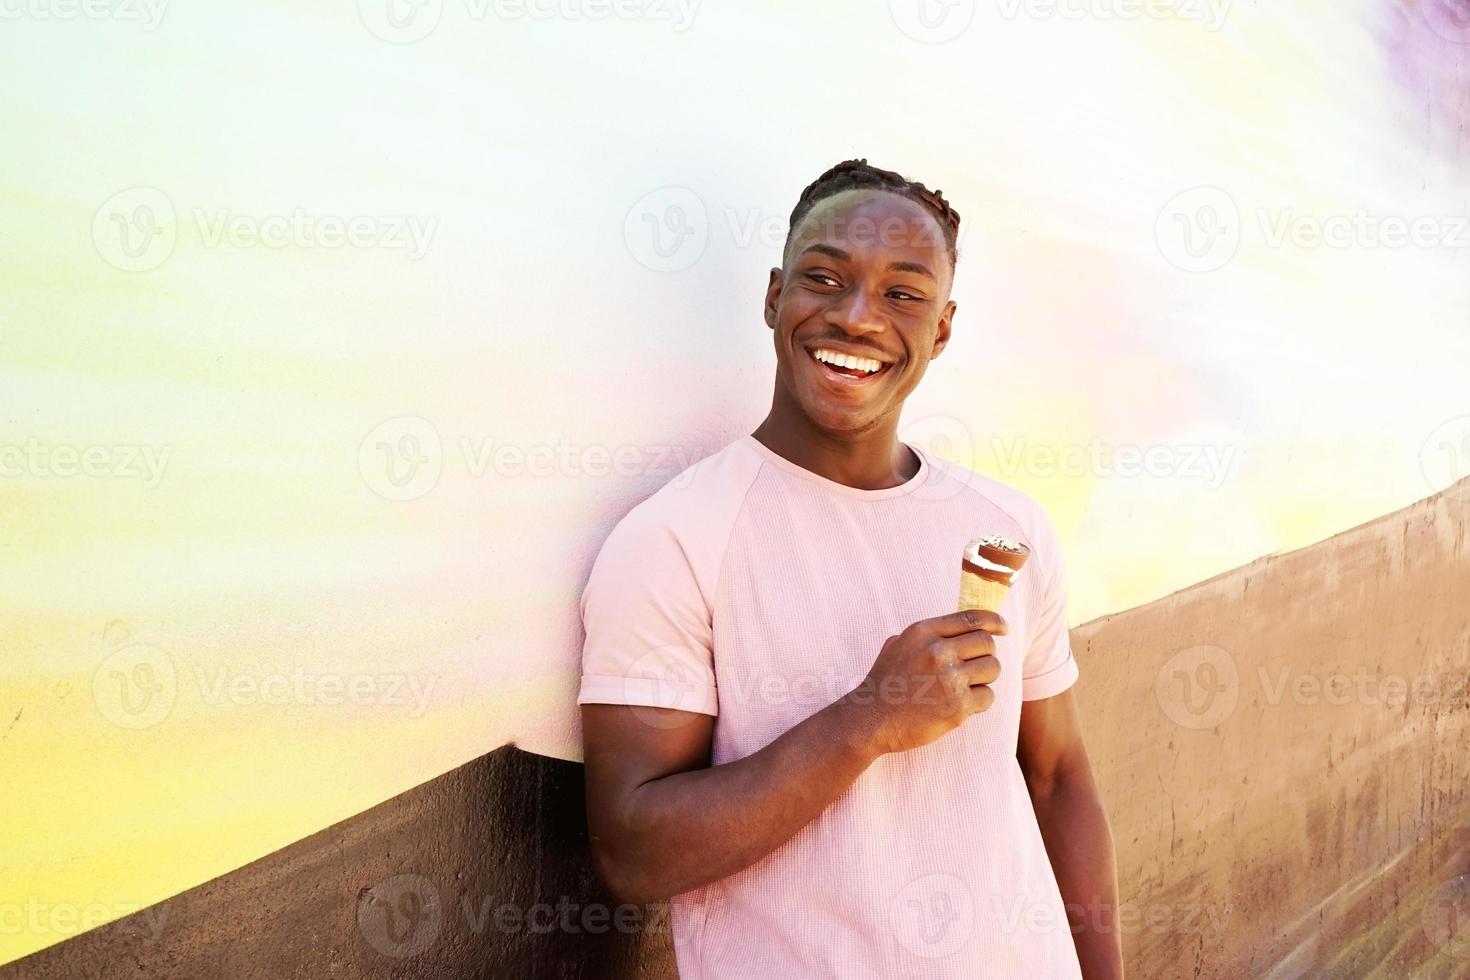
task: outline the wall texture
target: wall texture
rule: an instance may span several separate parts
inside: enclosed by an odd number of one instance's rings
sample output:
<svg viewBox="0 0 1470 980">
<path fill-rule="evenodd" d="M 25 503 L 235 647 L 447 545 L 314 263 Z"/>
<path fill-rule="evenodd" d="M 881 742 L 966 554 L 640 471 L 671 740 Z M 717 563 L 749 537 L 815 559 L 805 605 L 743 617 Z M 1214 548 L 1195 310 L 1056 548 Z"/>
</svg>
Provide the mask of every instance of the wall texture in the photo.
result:
<svg viewBox="0 0 1470 980">
<path fill-rule="evenodd" d="M 1273 977 L 1470 976 L 1470 930 L 1455 934 L 1452 912 L 1470 927 L 1465 819 L 1467 765 L 1470 761 L 1470 481 L 1445 492 L 1296 552 L 1267 557 L 1145 606 L 1096 620 L 1072 631 L 1085 679 L 1082 691 L 1093 757 L 1114 823 L 1125 892 L 1143 918 L 1128 937 L 1132 962 L 1147 965 L 1141 976 Z"/>
<path fill-rule="evenodd" d="M 1294 553 L 1267 557 L 1145 606 L 1093 621 L 1072 632 L 1084 679 L 1077 690 L 1119 848 L 1130 975 L 1138 978 L 1470 977 L 1470 841 L 1464 771 L 1470 755 L 1466 681 L 1470 655 L 1470 480 L 1432 498 Z M 141 977 L 672 977 L 668 924 L 659 908 L 613 907 L 588 865 L 580 767 L 506 747 L 239 870 L 114 923 L 0 969 L 0 978 Z"/>
<path fill-rule="evenodd" d="M 259 978 L 263 980 L 346 978 L 516 978 L 520 980 L 584 977 L 661 978 L 674 976 L 668 922 L 661 909 L 613 905 L 588 865 L 581 766 L 505 747 L 358 815 L 174 898 L 1 968 L 3 980 Z"/>
</svg>

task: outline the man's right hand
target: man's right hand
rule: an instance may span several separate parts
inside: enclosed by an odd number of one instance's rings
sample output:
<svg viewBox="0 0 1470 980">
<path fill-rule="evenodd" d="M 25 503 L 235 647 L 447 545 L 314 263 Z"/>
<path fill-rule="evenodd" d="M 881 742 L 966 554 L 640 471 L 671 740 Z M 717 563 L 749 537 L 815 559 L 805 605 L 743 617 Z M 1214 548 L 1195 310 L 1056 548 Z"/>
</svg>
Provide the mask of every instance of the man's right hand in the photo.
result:
<svg viewBox="0 0 1470 980">
<path fill-rule="evenodd" d="M 867 679 L 853 691 L 809 717 L 750 756 L 710 766 L 713 715 L 633 705 L 591 704 L 582 705 L 590 840 L 597 868 L 620 901 L 640 903 L 660 900 L 724 878 L 754 864 L 790 838 L 846 790 L 883 753 L 900 751 L 930 742 L 994 701 L 988 686 L 999 674 L 992 637 L 1006 632 L 1005 622 L 995 613 L 970 610 L 919 621 L 885 643 Z"/>
<path fill-rule="evenodd" d="M 867 677 L 842 700 L 862 711 L 871 723 L 877 750 L 884 753 L 906 751 L 932 742 L 974 714 L 986 710 L 995 700 L 990 686 L 999 675 L 994 636 L 1008 633 L 1006 622 L 997 613 L 984 610 L 965 610 L 918 621 L 886 640 Z"/>
</svg>

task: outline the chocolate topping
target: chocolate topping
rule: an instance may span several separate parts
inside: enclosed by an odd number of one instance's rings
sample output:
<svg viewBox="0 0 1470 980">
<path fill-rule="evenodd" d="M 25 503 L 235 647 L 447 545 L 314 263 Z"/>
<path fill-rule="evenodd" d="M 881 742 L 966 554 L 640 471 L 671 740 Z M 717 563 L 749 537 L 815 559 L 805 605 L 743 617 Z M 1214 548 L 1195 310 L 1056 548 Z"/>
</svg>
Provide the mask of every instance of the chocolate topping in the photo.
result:
<svg viewBox="0 0 1470 980">
<path fill-rule="evenodd" d="M 1024 544 L 996 535 L 988 535 L 971 540 L 965 550 L 965 559 L 967 563 L 974 563 L 977 558 L 994 565 L 998 565 L 1017 571 L 1022 568 L 1029 556 L 1029 548 Z"/>
</svg>

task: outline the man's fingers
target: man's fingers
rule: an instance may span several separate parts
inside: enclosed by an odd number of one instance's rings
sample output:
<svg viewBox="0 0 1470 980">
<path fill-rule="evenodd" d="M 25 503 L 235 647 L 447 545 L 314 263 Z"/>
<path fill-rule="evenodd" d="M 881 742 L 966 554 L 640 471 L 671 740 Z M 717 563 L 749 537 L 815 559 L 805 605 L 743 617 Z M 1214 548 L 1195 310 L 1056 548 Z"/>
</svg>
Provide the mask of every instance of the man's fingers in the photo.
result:
<svg viewBox="0 0 1470 980">
<path fill-rule="evenodd" d="M 969 661 L 994 654 L 996 645 L 994 635 L 978 630 L 973 632 L 941 641 L 944 645 L 952 650 L 956 661 Z"/>
<path fill-rule="evenodd" d="M 995 635 L 1008 635 L 1008 626 L 1003 618 L 997 613 L 987 610 L 967 609 L 937 617 L 924 621 L 940 637 L 954 637 L 980 630 Z"/>
<path fill-rule="evenodd" d="M 995 699 L 993 688 L 986 686 L 971 687 L 968 695 L 971 714 L 983 712 L 993 704 Z"/>
<path fill-rule="evenodd" d="M 963 663 L 959 669 L 963 672 L 969 686 L 993 684 L 1000 674 L 1000 663 L 995 656 L 987 655 Z"/>
</svg>

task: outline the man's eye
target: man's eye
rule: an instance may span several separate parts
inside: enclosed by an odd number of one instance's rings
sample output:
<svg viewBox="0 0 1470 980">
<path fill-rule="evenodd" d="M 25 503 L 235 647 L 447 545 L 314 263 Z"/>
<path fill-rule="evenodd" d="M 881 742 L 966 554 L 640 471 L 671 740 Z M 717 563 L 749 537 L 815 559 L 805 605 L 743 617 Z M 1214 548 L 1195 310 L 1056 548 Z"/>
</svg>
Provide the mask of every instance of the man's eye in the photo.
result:
<svg viewBox="0 0 1470 980">
<path fill-rule="evenodd" d="M 825 285 L 837 285 L 836 280 L 831 277 L 819 272 L 811 272 L 806 274 L 807 278 Z"/>
<path fill-rule="evenodd" d="M 903 300 L 907 300 L 922 301 L 924 298 L 901 290 L 891 290 L 888 294 L 892 297 Z"/>
</svg>

